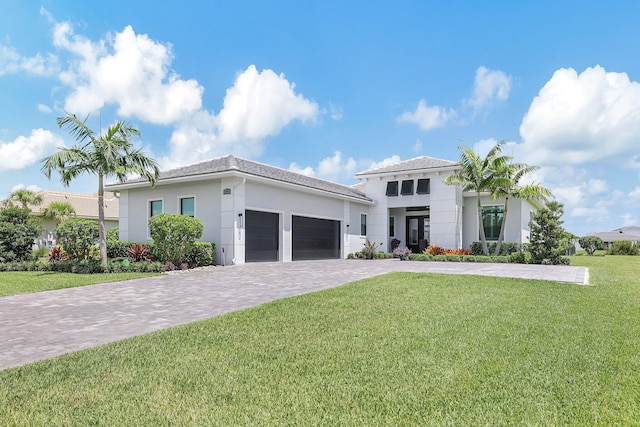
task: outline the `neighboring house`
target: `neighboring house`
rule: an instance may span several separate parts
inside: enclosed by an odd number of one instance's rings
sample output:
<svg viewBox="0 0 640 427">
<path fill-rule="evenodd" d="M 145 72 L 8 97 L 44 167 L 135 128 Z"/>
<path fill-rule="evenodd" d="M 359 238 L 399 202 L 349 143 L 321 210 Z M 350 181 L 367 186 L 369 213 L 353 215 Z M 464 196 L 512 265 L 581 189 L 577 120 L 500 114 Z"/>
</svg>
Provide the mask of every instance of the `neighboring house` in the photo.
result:
<svg viewBox="0 0 640 427">
<path fill-rule="evenodd" d="M 468 248 L 472 242 L 479 239 L 475 194 L 465 194 L 459 187 L 444 185 L 443 180 L 459 168 L 456 162 L 426 157 L 422 157 L 355 174 L 361 183 L 355 186 L 346 186 L 233 156 L 227 156 L 163 172 L 154 188 L 143 178 L 105 186 L 108 190 L 120 193 L 120 240 L 149 241 L 148 218 L 159 213 L 176 213 L 200 218 L 204 224 L 202 240 L 216 243 L 218 262 L 225 264 L 259 261 L 291 261 L 307 259 L 345 258 L 348 254 L 361 250 L 366 240 L 382 244 L 379 250 L 390 251 L 390 240 L 397 238 L 416 253 L 431 244 L 451 249 Z M 505 241 L 527 242 L 529 234 L 529 213 L 537 209 L 531 203 L 510 199 Z M 504 202 L 490 200 L 486 195 L 483 199 L 484 220 L 489 239 L 497 240 Z"/>
<path fill-rule="evenodd" d="M 68 202 L 75 210 L 76 214 L 76 218 L 88 219 L 98 221 L 98 197 L 97 193 L 91 194 L 81 194 L 43 190 L 37 193 L 43 196 L 43 202 L 38 206 L 30 206 L 31 211 L 33 216 L 40 216 L 42 209 L 46 207 L 52 202 Z M 105 226 L 107 230 L 111 228 L 118 227 L 119 205 L 119 199 L 113 192 L 105 192 L 104 199 L 105 211 Z M 52 248 L 56 243 L 55 234 L 56 224 L 51 220 L 42 219 L 42 223 L 44 230 L 42 234 L 36 239 L 35 246 Z"/>
<path fill-rule="evenodd" d="M 614 242 L 623 240 L 628 241 L 635 242 L 636 245 L 640 245 L 640 227 L 636 226 L 630 226 L 628 227 L 624 227 L 607 232 L 601 232 L 590 234 L 599 237 L 603 240 L 605 247 L 612 248 Z"/>
</svg>

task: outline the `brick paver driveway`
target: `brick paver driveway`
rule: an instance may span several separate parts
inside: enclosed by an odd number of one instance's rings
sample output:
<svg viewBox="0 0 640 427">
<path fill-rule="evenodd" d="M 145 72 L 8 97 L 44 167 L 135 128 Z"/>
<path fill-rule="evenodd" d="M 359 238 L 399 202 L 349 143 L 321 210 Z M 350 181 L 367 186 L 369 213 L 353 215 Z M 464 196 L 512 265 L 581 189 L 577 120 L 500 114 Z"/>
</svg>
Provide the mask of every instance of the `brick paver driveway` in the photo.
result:
<svg viewBox="0 0 640 427">
<path fill-rule="evenodd" d="M 439 262 L 403 262 L 396 260 L 327 260 L 323 261 L 299 261 L 291 263 L 257 263 L 235 266 L 217 267 L 134 280 L 0 298 L 0 369 L 4 369 L 193 321 L 204 319 L 269 301 L 337 286 L 349 282 L 393 271 L 432 272 L 454 274 L 471 274 L 538 279 L 581 284 L 588 283 L 588 271 L 581 267 L 502 264 L 449 263 Z"/>
</svg>

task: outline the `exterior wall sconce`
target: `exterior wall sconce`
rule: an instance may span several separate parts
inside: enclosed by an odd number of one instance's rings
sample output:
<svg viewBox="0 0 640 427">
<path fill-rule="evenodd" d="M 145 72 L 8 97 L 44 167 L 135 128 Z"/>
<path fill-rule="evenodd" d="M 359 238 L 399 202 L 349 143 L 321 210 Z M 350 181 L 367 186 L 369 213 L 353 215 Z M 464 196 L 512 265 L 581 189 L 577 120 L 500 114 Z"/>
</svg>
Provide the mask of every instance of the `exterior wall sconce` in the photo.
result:
<svg viewBox="0 0 640 427">
<path fill-rule="evenodd" d="M 244 227 L 243 218 L 243 213 L 239 213 L 238 216 L 238 223 L 240 228 Z"/>
</svg>

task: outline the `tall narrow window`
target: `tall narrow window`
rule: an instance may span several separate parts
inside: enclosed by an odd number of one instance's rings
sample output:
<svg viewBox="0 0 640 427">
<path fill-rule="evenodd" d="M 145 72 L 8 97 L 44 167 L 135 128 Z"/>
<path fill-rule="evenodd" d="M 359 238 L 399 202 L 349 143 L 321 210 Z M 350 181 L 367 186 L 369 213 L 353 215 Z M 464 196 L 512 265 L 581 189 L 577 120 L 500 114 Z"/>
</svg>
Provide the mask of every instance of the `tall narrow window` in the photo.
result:
<svg viewBox="0 0 640 427">
<path fill-rule="evenodd" d="M 387 183 L 386 194 L 386 196 L 398 196 L 398 181 L 391 181 Z"/>
<path fill-rule="evenodd" d="M 482 206 L 482 220 L 485 233 L 486 240 L 498 240 L 504 213 L 504 209 L 503 206 Z"/>
<path fill-rule="evenodd" d="M 414 181 L 412 180 L 404 180 L 402 181 L 401 194 L 404 195 L 413 195 L 413 191 Z"/>
<path fill-rule="evenodd" d="M 190 197 L 186 198 L 181 198 L 180 201 L 180 211 L 181 215 L 183 215 L 193 217 L 195 216 L 195 202 L 194 197 Z"/>
<path fill-rule="evenodd" d="M 417 194 L 429 194 L 430 192 L 430 179 L 418 179 L 417 188 Z"/>
<path fill-rule="evenodd" d="M 161 200 L 152 200 L 154 201 L 150 201 L 149 214 L 150 218 L 163 212 L 163 201 Z"/>
<path fill-rule="evenodd" d="M 365 214 L 361 214 L 360 233 L 361 236 L 366 236 L 367 234 L 367 215 Z"/>
<path fill-rule="evenodd" d="M 395 217 L 389 217 L 389 237 L 395 237 Z"/>
</svg>

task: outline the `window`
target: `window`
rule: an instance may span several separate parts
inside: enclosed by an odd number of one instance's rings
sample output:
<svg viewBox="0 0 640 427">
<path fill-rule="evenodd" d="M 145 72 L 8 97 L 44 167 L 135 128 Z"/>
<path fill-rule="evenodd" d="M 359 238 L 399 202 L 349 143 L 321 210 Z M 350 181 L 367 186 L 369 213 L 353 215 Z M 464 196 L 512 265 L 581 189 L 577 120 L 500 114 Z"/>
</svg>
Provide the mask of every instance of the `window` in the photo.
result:
<svg viewBox="0 0 640 427">
<path fill-rule="evenodd" d="M 386 196 L 398 196 L 398 181 L 391 181 L 387 183 Z"/>
<path fill-rule="evenodd" d="M 183 215 L 193 217 L 195 216 L 195 202 L 194 197 L 188 197 L 186 198 L 181 198 L 180 201 L 180 214 Z"/>
<path fill-rule="evenodd" d="M 413 195 L 413 187 L 414 181 L 412 180 L 404 180 L 402 181 L 401 194 L 404 195 Z"/>
<path fill-rule="evenodd" d="M 163 211 L 163 201 L 161 200 L 152 200 L 151 202 L 150 200 L 149 212 L 149 216 L 152 217 L 156 215 L 161 214 Z"/>
<path fill-rule="evenodd" d="M 365 214 L 361 214 L 360 229 L 360 235 L 362 236 L 366 236 L 367 234 L 367 223 L 366 225 L 367 215 Z"/>
<path fill-rule="evenodd" d="M 395 217 L 389 217 L 389 237 L 395 237 Z"/>
<path fill-rule="evenodd" d="M 498 240 L 504 213 L 504 209 L 503 206 L 482 206 L 482 218 L 485 234 L 486 240 Z"/>
<path fill-rule="evenodd" d="M 429 194 L 430 192 L 430 179 L 418 179 L 417 188 L 417 194 Z"/>
</svg>

